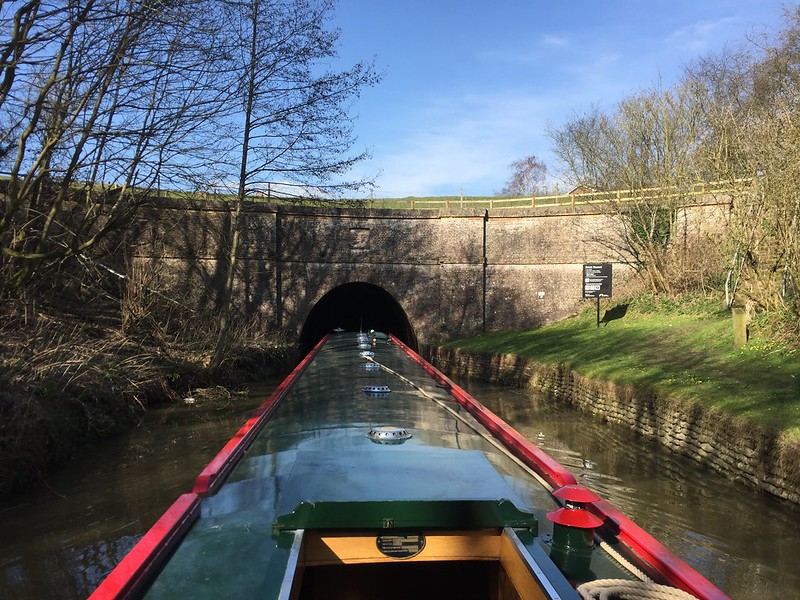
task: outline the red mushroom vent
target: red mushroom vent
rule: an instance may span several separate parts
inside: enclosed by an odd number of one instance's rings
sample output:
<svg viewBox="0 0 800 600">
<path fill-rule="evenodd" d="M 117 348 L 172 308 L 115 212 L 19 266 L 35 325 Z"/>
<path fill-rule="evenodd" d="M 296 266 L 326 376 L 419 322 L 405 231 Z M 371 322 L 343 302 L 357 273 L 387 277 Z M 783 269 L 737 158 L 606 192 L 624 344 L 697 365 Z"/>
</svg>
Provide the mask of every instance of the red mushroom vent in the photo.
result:
<svg viewBox="0 0 800 600">
<path fill-rule="evenodd" d="M 596 494 L 584 486 L 577 484 L 572 484 L 564 486 L 553 492 L 553 496 L 564 501 L 579 504 L 586 504 L 594 502 L 601 499 Z"/>
<path fill-rule="evenodd" d="M 593 529 L 602 525 L 602 520 L 592 514 L 585 509 L 585 505 L 601 499 L 596 494 L 584 486 L 576 484 L 571 484 L 562 487 L 552 493 L 554 497 L 564 501 L 565 507 L 547 513 L 547 518 L 554 523 L 568 527 L 580 529 Z"/>
<path fill-rule="evenodd" d="M 595 529 L 603 524 L 602 520 L 583 509 L 575 509 L 561 508 L 555 511 L 548 512 L 547 517 L 551 522 L 565 526 L 580 529 Z"/>
</svg>

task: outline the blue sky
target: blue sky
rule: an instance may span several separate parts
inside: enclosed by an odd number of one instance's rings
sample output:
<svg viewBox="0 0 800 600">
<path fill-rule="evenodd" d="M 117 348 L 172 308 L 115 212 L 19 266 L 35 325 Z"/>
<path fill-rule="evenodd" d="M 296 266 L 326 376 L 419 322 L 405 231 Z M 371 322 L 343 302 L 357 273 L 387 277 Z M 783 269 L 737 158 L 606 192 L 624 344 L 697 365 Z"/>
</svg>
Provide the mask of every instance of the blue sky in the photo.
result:
<svg viewBox="0 0 800 600">
<path fill-rule="evenodd" d="M 341 29 L 340 55 L 346 62 L 372 58 L 384 76 L 382 83 L 365 91 L 353 109 L 358 149 L 370 149 L 373 159 L 358 166 L 353 175 L 376 177 L 375 197 L 481 195 L 495 195 L 509 178 L 511 161 L 533 154 L 545 161 L 551 173 L 556 169 L 545 130 L 548 124 L 557 126 L 595 105 L 610 110 L 619 100 L 660 80 L 667 85 L 675 83 L 685 65 L 698 57 L 714 54 L 759 32 L 776 30 L 783 20 L 783 7 L 792 4 L 775 0 L 593 0 L 483 0 L 340 0 L 332 25 Z"/>
</svg>

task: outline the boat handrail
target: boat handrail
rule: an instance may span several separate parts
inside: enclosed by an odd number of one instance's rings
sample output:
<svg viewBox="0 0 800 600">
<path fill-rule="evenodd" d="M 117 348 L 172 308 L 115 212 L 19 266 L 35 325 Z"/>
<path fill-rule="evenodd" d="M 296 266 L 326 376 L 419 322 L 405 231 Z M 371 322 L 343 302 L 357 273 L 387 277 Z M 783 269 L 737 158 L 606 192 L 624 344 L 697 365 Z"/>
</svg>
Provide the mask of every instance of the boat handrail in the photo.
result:
<svg viewBox="0 0 800 600">
<path fill-rule="evenodd" d="M 294 369 L 273 392 L 270 396 L 253 414 L 198 476 L 194 485 L 193 492 L 201 496 L 206 496 L 214 494 L 268 420 L 269 420 L 295 383 L 311 362 L 330 335 L 325 335 L 305 358 Z"/>
</svg>

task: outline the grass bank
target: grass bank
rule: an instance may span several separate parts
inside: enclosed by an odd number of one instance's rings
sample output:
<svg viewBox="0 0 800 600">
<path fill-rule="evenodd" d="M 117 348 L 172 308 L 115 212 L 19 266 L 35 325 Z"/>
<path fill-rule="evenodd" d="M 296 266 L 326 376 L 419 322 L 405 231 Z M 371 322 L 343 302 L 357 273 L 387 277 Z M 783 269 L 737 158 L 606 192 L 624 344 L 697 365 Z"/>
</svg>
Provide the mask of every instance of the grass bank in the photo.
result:
<svg viewBox="0 0 800 600">
<path fill-rule="evenodd" d="M 601 301 L 601 318 L 608 311 L 611 318 L 597 327 L 594 302 L 577 316 L 536 330 L 485 334 L 470 338 L 454 340 L 443 346 L 487 353 L 513 354 L 533 358 L 539 362 L 564 365 L 584 376 L 649 390 L 658 395 L 675 395 L 720 409 L 800 440 L 800 353 L 795 336 L 776 333 L 787 330 L 755 319 L 749 324 L 750 336 L 746 347 L 734 349 L 731 315 L 720 302 L 699 298 L 657 298 L 641 296 L 629 301 Z"/>
</svg>

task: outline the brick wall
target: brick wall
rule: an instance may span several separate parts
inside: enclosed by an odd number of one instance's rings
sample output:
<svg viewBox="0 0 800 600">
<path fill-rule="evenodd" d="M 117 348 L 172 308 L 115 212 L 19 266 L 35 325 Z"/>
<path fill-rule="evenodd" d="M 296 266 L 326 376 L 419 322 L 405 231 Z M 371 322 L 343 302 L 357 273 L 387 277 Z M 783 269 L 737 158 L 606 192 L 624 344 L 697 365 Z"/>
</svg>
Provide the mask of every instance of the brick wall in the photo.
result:
<svg viewBox="0 0 800 600">
<path fill-rule="evenodd" d="M 279 328 L 296 336 L 314 305 L 328 292 L 348 282 L 366 282 L 383 288 L 402 306 L 420 341 L 427 342 L 489 330 L 520 329 L 538 326 L 567 316 L 581 308 L 581 268 L 585 262 L 614 262 L 603 242 L 620 235 L 616 224 L 599 205 L 489 211 L 464 209 L 418 211 L 314 207 L 285 207 L 256 203 L 245 206 L 236 301 L 246 318 L 267 329 Z M 207 307 L 218 303 L 226 269 L 225 240 L 231 217 L 231 206 L 220 202 L 197 202 L 159 199 L 140 213 L 137 225 L 127 239 L 133 260 L 157 262 L 170 273 L 173 288 L 186 303 Z M 726 203 L 713 200 L 711 205 L 702 204 L 682 212 L 684 239 L 705 235 L 702 225 Z M 614 293 L 621 295 L 631 272 L 618 263 L 614 270 Z"/>
</svg>

